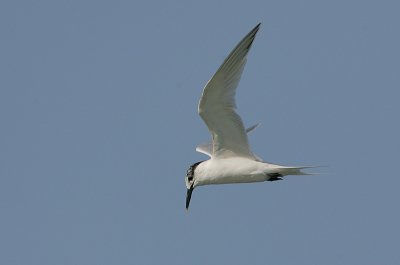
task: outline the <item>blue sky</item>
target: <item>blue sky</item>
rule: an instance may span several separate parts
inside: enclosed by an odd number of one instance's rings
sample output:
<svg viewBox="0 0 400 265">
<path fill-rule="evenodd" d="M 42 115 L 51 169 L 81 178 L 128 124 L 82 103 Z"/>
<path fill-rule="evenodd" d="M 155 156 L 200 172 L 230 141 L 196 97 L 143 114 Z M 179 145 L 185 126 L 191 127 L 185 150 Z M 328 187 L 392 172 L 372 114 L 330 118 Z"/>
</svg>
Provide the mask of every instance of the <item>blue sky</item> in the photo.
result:
<svg viewBox="0 0 400 265">
<path fill-rule="evenodd" d="M 399 177 L 397 168 L 400 151 L 399 134 L 400 63 L 399 3 L 394 1 L 59 1 L 1 1 L 0 6 L 0 122 L 0 263 L 9 265 L 102 264 L 399 264 Z M 196 145 L 209 139 L 207 129 L 196 113 L 197 103 L 204 85 L 238 41 L 259 22 L 263 23 L 249 56 L 247 65 L 237 93 L 238 110 L 247 126 L 259 122 L 263 124 L 249 137 L 253 150 L 267 161 L 288 165 L 329 165 L 319 177 L 288 177 L 280 182 L 200 187 L 193 194 L 190 212 L 185 212 L 185 173 L 189 165 L 206 158 L 194 150 Z"/>
</svg>

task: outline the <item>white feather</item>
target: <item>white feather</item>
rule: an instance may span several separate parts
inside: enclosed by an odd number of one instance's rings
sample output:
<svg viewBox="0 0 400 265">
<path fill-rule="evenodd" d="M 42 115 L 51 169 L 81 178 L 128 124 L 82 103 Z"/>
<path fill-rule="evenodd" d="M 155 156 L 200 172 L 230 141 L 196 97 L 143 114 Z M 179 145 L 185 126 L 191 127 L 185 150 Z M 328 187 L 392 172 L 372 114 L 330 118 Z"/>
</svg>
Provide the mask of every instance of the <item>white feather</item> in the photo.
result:
<svg viewBox="0 0 400 265">
<path fill-rule="evenodd" d="M 210 157 L 212 157 L 213 146 L 212 142 L 209 142 L 201 144 L 196 147 L 196 151 L 204 154 Z M 247 134 L 251 132 L 257 128 L 260 124 L 261 123 L 258 123 L 246 129 L 246 132 Z M 261 161 L 262 159 L 258 157 L 257 157 L 258 158 L 257 160 Z"/>
<path fill-rule="evenodd" d="M 254 156 L 250 149 L 246 133 L 241 118 L 236 112 L 235 96 L 237 87 L 246 62 L 246 57 L 260 25 L 259 23 L 255 28 L 244 37 L 229 55 L 211 79 L 209 80 L 204 89 L 198 107 L 199 114 L 206 124 L 212 136 L 212 149 L 211 158 L 243 157 L 256 160 L 258 159 Z M 206 147 L 207 153 L 209 155 L 209 147 Z"/>
</svg>

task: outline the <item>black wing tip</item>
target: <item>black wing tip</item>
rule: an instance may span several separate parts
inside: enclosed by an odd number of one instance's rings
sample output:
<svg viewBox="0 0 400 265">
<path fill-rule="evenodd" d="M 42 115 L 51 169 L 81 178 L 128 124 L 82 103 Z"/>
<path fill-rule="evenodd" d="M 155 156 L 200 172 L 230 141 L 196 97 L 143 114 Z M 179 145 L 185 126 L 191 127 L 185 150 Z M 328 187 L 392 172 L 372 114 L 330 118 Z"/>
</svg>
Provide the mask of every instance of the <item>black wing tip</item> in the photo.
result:
<svg viewBox="0 0 400 265">
<path fill-rule="evenodd" d="M 259 22 L 248 34 L 245 38 L 245 39 L 250 38 L 250 41 L 246 48 L 248 50 L 250 49 L 252 44 L 259 29 L 261 25 L 261 22 Z"/>
<path fill-rule="evenodd" d="M 261 26 L 261 22 L 260 22 L 252 29 L 251 33 L 256 34 Z"/>
</svg>

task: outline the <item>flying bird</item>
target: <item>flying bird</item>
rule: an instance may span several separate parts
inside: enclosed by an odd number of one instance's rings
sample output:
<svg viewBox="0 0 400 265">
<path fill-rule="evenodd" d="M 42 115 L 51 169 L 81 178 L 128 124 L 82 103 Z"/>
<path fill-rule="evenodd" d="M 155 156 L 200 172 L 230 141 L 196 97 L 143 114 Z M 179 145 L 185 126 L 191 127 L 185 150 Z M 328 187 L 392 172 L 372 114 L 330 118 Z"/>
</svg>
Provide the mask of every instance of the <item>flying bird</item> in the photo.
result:
<svg viewBox="0 0 400 265">
<path fill-rule="evenodd" d="M 250 49 L 261 24 L 259 23 L 238 43 L 203 89 L 202 95 L 198 105 L 198 113 L 207 126 L 212 138 L 212 143 L 203 144 L 198 146 L 195 150 L 210 156 L 209 160 L 197 162 L 191 165 L 187 171 L 185 181 L 187 189 L 186 202 L 186 210 L 188 210 L 193 190 L 199 186 L 215 184 L 246 183 L 281 180 L 285 175 L 310 175 L 302 171 L 302 169 L 311 167 L 294 167 L 277 165 L 265 162 L 251 151 L 247 137 L 247 133 L 255 129 L 259 125 L 257 124 L 245 130 L 241 117 L 236 112 L 235 96 L 237 87 L 247 60 L 247 55 Z"/>
</svg>

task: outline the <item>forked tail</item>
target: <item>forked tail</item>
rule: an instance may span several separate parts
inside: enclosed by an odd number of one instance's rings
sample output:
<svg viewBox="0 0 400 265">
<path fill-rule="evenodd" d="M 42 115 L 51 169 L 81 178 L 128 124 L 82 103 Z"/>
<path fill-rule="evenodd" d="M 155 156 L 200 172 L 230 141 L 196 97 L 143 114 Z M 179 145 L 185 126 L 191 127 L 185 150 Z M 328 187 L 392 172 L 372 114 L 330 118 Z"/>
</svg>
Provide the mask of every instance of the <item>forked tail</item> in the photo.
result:
<svg viewBox="0 0 400 265">
<path fill-rule="evenodd" d="M 318 175 L 321 173 L 315 173 L 302 171 L 305 169 L 318 168 L 323 166 L 304 166 L 302 167 L 283 167 L 282 169 L 282 173 L 283 171 L 284 175 Z"/>
</svg>

